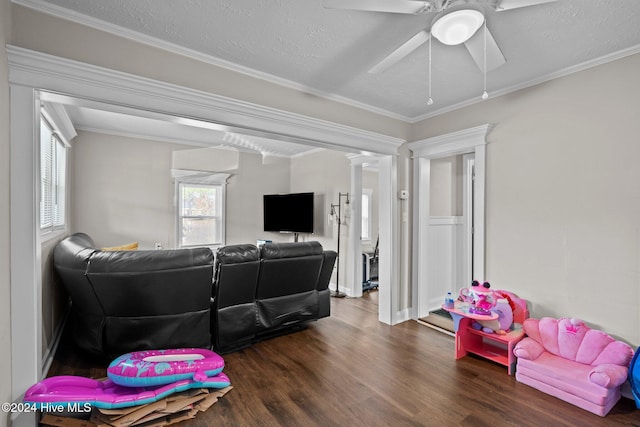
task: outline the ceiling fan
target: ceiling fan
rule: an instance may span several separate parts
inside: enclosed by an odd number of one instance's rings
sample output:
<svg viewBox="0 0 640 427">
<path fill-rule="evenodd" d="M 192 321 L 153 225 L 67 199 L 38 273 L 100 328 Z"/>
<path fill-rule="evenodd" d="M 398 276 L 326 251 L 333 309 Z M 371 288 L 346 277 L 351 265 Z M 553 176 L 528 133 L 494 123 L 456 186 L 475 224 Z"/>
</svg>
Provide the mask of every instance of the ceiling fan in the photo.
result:
<svg viewBox="0 0 640 427">
<path fill-rule="evenodd" d="M 478 29 L 485 24 L 484 9 L 489 8 L 499 12 L 507 10 L 553 2 L 558 0 L 436 0 L 426 1 L 404 0 L 323 0 L 324 8 L 420 15 L 434 14 L 429 20 L 430 26 L 416 34 L 388 55 L 380 62 L 370 69 L 368 73 L 380 73 L 391 67 L 433 37 L 442 43 L 448 45 L 464 44 L 481 71 L 486 72 L 494 69 L 504 64 L 506 60 L 496 41 L 487 28 L 481 33 Z"/>
</svg>

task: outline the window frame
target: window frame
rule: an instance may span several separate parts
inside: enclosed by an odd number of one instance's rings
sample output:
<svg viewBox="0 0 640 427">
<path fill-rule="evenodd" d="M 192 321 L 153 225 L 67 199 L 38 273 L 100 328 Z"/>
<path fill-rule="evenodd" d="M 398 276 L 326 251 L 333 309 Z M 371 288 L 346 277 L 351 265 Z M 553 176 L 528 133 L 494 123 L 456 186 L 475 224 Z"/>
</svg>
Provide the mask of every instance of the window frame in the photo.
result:
<svg viewBox="0 0 640 427">
<path fill-rule="evenodd" d="M 372 205 L 373 195 L 373 190 L 368 188 L 363 188 L 362 193 L 362 198 L 366 197 L 368 198 L 367 209 L 367 213 L 366 211 L 368 221 L 367 228 L 367 232 L 368 236 L 366 238 L 363 232 L 365 215 L 364 209 L 362 209 L 361 228 L 361 241 L 364 243 L 370 243 L 372 240 L 372 219 L 373 209 Z M 362 200 L 360 205 L 364 207 L 364 201 Z"/>
<path fill-rule="evenodd" d="M 175 236 L 176 248 L 208 247 L 214 250 L 226 244 L 226 191 L 227 181 L 231 174 L 206 172 L 189 170 L 180 170 L 174 169 L 172 172 L 175 184 Z M 198 217 L 207 218 L 220 218 L 220 242 L 213 242 L 191 245 L 183 245 L 182 220 L 192 216 L 182 216 L 182 191 L 183 186 L 215 187 L 220 189 L 220 210 L 219 215 L 209 216 L 193 216 L 194 218 Z"/>
</svg>

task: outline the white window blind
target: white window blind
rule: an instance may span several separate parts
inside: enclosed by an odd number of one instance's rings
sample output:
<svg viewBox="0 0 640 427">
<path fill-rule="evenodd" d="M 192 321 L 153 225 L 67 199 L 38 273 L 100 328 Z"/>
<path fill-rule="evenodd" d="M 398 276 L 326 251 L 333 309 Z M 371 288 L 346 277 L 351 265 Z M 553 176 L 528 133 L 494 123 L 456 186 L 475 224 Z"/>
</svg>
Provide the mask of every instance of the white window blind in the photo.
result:
<svg viewBox="0 0 640 427">
<path fill-rule="evenodd" d="M 66 147 L 62 140 L 58 137 L 50 123 L 43 117 L 41 118 L 40 149 L 40 171 L 41 189 L 40 212 L 40 227 L 43 232 L 47 232 L 56 230 L 65 226 L 66 187 Z"/>
<path fill-rule="evenodd" d="M 180 242 L 180 247 L 222 245 L 222 190 L 221 185 L 211 185 L 179 183 L 179 194 L 180 206 L 179 210 Z"/>
</svg>

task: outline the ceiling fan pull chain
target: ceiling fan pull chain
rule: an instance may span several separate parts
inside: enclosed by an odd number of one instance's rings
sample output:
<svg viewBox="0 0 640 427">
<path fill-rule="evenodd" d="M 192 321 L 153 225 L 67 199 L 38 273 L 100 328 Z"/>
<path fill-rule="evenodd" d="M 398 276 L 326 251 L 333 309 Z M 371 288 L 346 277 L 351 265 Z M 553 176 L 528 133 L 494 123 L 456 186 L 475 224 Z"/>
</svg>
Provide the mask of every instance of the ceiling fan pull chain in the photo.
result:
<svg viewBox="0 0 640 427">
<path fill-rule="evenodd" d="M 486 18 L 485 16 L 484 23 L 484 57 L 483 62 L 484 60 L 483 68 L 484 90 L 482 95 L 482 99 L 484 100 L 488 99 L 487 86 L 487 77 L 486 79 L 487 71 L 487 27 Z"/>
</svg>

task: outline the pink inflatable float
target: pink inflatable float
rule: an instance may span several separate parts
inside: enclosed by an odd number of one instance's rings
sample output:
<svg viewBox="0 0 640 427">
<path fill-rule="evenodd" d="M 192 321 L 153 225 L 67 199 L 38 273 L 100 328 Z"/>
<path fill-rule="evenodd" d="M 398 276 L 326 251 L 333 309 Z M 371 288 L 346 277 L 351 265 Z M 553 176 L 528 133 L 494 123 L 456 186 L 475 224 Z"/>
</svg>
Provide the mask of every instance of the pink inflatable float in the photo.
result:
<svg viewBox="0 0 640 427">
<path fill-rule="evenodd" d="M 145 387 L 127 387 L 118 385 L 109 380 L 102 381 L 76 376 L 59 376 L 47 378 L 31 387 L 26 392 L 23 401 L 34 404 L 37 408 L 45 408 L 49 410 L 55 406 L 66 407 L 70 404 L 89 404 L 98 408 L 112 409 L 129 407 L 151 403 L 161 399 L 171 394 L 194 388 L 223 388 L 231 385 L 228 378 L 224 373 L 220 373 L 215 376 L 207 378 L 201 381 L 197 381 L 186 379 L 164 385 Z"/>
<path fill-rule="evenodd" d="M 207 349 L 187 348 L 180 349 L 140 351 L 125 354 L 112 361 L 107 370 L 107 375 L 115 384 L 133 387 L 159 385 L 171 383 L 185 379 L 193 379 L 197 381 L 201 381 L 208 377 L 214 376 L 224 369 L 224 359 L 216 353 Z"/>
<path fill-rule="evenodd" d="M 23 400 L 40 408 L 53 405 L 88 404 L 101 408 L 120 408 L 145 404 L 156 401 L 176 392 L 180 392 L 192 388 L 223 388 L 230 385 L 229 379 L 222 371 L 224 367 L 224 359 L 213 351 L 202 349 L 189 348 L 185 349 L 156 350 L 142 351 L 124 354 L 112 361 L 107 370 L 108 380 L 103 381 L 77 376 L 60 376 L 48 378 L 36 384 L 28 389 Z"/>
</svg>

